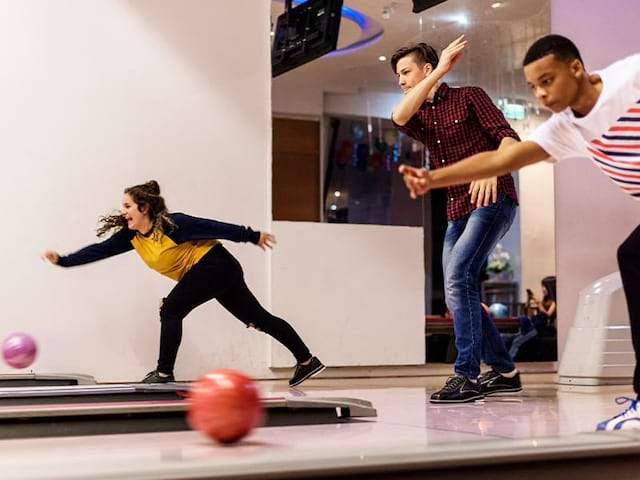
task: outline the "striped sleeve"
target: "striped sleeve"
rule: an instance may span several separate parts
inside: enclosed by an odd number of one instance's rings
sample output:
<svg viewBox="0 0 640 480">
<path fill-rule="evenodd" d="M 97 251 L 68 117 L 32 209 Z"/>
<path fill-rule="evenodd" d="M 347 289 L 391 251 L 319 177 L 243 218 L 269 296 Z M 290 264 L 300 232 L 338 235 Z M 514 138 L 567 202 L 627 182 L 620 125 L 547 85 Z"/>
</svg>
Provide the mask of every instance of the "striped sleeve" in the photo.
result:
<svg viewBox="0 0 640 480">
<path fill-rule="evenodd" d="M 587 147 L 592 159 L 596 164 L 620 189 L 634 197 L 640 199 L 640 100 L 633 104 L 624 113 L 601 137 L 592 139 Z"/>
</svg>

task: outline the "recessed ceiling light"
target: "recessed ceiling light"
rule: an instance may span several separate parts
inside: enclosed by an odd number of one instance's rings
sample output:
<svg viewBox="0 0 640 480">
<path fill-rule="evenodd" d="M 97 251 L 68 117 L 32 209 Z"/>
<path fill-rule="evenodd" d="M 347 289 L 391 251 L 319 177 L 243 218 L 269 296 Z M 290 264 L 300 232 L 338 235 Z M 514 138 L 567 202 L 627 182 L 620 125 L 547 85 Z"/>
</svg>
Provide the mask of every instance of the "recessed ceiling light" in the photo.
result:
<svg viewBox="0 0 640 480">
<path fill-rule="evenodd" d="M 378 60 L 382 62 L 386 61 L 387 59 L 387 57 L 383 55 L 382 55 L 378 57 Z"/>
<path fill-rule="evenodd" d="M 458 23 L 461 25 L 468 25 L 469 23 L 469 21 L 467 17 L 463 15 L 460 15 L 460 16 L 456 18 L 457 23 Z"/>
<path fill-rule="evenodd" d="M 491 5 L 491 7 L 495 9 L 495 8 L 499 8 L 502 4 L 500 2 L 496 2 Z"/>
</svg>

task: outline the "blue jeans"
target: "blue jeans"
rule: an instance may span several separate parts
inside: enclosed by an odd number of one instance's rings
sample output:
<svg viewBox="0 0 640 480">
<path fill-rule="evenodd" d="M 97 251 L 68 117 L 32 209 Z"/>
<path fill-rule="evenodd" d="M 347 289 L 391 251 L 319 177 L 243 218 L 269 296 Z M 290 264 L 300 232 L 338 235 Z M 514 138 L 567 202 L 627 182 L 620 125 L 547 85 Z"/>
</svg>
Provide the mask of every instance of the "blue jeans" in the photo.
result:
<svg viewBox="0 0 640 480">
<path fill-rule="evenodd" d="M 455 364 L 456 374 L 474 378 L 480 376 L 480 359 L 500 373 L 511 372 L 515 366 L 497 329 L 491 319 L 483 310 L 480 303 L 480 284 L 479 279 L 482 266 L 499 241 L 509 229 L 514 219 L 517 206 L 505 193 L 499 193 L 496 203 L 476 209 L 468 215 L 450 222 L 446 232 L 443 251 L 443 266 L 446 302 L 453 319 L 457 357 Z"/>
</svg>

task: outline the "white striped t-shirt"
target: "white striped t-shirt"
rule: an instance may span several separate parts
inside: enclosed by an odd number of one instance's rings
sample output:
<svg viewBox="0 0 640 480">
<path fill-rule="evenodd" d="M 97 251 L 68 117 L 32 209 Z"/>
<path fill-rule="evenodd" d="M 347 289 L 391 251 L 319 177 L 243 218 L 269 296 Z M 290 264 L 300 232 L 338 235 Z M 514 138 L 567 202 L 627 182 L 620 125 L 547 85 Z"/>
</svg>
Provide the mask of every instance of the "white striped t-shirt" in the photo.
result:
<svg viewBox="0 0 640 480">
<path fill-rule="evenodd" d="M 561 160 L 565 158 L 588 157 L 621 189 L 636 198 L 640 199 L 640 53 L 621 60 L 598 72 L 603 82 L 601 94 L 592 110 L 585 117 L 577 118 L 570 109 L 555 114 L 535 131 L 529 140 L 539 144 L 550 156 L 552 160 Z"/>
</svg>

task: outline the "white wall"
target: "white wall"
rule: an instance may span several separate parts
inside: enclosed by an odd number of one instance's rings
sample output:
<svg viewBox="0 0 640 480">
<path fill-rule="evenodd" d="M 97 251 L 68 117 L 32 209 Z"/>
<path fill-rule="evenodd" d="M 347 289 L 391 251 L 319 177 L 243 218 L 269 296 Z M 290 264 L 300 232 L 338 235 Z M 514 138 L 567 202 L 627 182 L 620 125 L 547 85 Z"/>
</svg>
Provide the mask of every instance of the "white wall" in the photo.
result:
<svg viewBox="0 0 640 480">
<path fill-rule="evenodd" d="M 323 113 L 323 90 L 320 85 L 312 84 L 304 84 L 292 80 L 286 73 L 272 80 L 272 111 L 274 115 L 278 115 L 286 117 L 305 116 L 321 117 Z"/>
<path fill-rule="evenodd" d="M 425 363 L 423 242 L 421 228 L 296 222 L 274 222 L 274 230 L 278 238 L 278 247 L 273 254 L 273 311 L 294 325 L 310 348 L 328 366 L 412 365 Z M 272 353 L 273 366 L 280 367 L 293 365 L 293 357 L 274 341 Z"/>
<path fill-rule="evenodd" d="M 556 226 L 558 289 L 559 352 L 561 352 L 575 314 L 579 291 L 596 279 L 617 270 L 616 251 L 618 246 L 640 222 L 640 204 L 621 191 L 588 160 L 562 161 L 556 167 Z M 588 70 L 601 68 L 620 58 L 640 51 L 640 9 L 637 0 L 612 0 L 608 2 L 597 0 L 553 0 L 551 6 L 552 32 L 564 35 L 572 39 L 580 50 Z"/>
<path fill-rule="evenodd" d="M 2 171 L 0 178 L 0 198 L 4 211 L 0 250 L 4 252 L 1 298 L 0 337 L 13 330 L 30 331 L 39 343 L 40 355 L 33 367 L 37 372 L 80 371 L 95 375 L 100 381 L 137 380 L 156 365 L 159 332 L 158 301 L 174 284 L 145 267 L 134 253 L 88 266 L 64 270 L 40 262 L 38 253 L 49 246 L 66 253 L 95 240 L 94 229 L 98 216 L 120 206 L 122 188 L 154 177 L 161 183 L 171 210 L 266 228 L 270 221 L 270 160 L 271 152 L 270 107 L 269 0 L 236 0 L 232 2 L 153 0 L 61 0 L 54 2 L 0 0 L 0 55 L 3 71 L 0 77 L 0 115 Z M 177 376 L 188 379 L 216 366 L 235 366 L 256 375 L 268 374 L 268 342 L 259 334 L 248 330 L 216 305 L 210 303 L 191 314 L 185 322 L 185 334 L 177 365 Z M 256 295 L 263 300 L 269 297 L 268 258 L 253 246 L 234 246 Z"/>
<path fill-rule="evenodd" d="M 538 298 L 542 298 L 541 281 L 545 276 L 556 274 L 555 237 L 554 191 L 554 165 L 549 163 L 541 163 L 525 168 L 519 172 L 521 256 L 522 260 L 522 272 L 520 293 L 522 301 L 526 300 L 525 293 L 527 288 L 532 289 Z"/>
<path fill-rule="evenodd" d="M 520 203 L 520 227 L 522 270 L 520 289 L 520 297 L 522 301 L 526 301 L 526 288 L 531 289 L 538 298 L 542 298 L 541 283 L 542 278 L 556 274 L 555 225 L 554 164 L 543 162 L 523 169 L 518 172 Z M 536 128 L 550 116 L 541 111 L 542 115 L 530 115 L 525 122 L 515 121 L 511 123 L 524 141 L 527 139 Z"/>
</svg>

